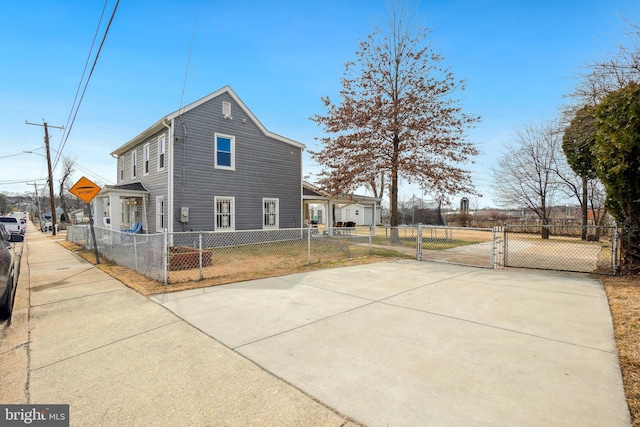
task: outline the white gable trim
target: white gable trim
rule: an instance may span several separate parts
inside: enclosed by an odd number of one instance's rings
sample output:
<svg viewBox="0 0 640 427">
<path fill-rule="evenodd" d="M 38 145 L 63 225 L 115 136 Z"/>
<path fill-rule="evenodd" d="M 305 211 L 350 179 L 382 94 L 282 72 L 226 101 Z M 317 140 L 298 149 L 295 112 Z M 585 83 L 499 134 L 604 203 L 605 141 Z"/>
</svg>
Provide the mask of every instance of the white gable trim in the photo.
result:
<svg viewBox="0 0 640 427">
<path fill-rule="evenodd" d="M 305 145 L 295 141 L 268 131 L 257 118 L 241 100 L 231 88 L 228 85 L 190 104 L 166 116 L 166 119 L 171 120 L 225 93 L 227 92 L 236 103 L 250 118 L 263 133 L 264 135 L 299 148 L 304 149 Z"/>
<path fill-rule="evenodd" d="M 271 132 L 267 130 L 257 118 L 241 100 L 228 85 L 180 109 L 169 114 L 158 121 L 141 133 L 112 152 L 111 155 L 121 155 L 151 136 L 165 128 L 164 123 L 171 122 L 177 117 L 225 93 L 229 95 L 261 131 L 266 136 L 300 149 L 304 149 L 305 145 L 301 143 Z"/>
</svg>

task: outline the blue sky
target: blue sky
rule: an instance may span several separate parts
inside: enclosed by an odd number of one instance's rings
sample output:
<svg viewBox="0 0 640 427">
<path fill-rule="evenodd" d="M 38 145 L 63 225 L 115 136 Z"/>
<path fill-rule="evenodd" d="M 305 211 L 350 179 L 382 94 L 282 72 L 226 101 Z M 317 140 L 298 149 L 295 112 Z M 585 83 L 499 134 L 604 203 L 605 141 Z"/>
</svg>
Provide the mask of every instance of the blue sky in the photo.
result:
<svg viewBox="0 0 640 427">
<path fill-rule="evenodd" d="M 302 2 L 292 1 L 170 1 L 122 0 L 73 126 L 62 152 L 78 162 L 74 182 L 83 175 L 99 183 L 113 184 L 116 180 L 116 161 L 108 154 L 167 114 L 228 84 L 268 129 L 318 150 L 315 139 L 323 133 L 308 117 L 325 112 L 319 97 L 329 95 L 336 101 L 345 62 L 353 60 L 357 46 L 384 18 L 387 3 L 383 0 Z M 490 207 L 491 171 L 504 144 L 523 126 L 555 118 L 575 84 L 582 66 L 613 52 L 619 44 L 628 44 L 629 21 L 640 25 L 640 0 L 478 1 L 420 1 L 415 16 L 431 29 L 431 45 L 442 53 L 458 79 L 466 80 L 467 90 L 460 93 L 465 112 L 482 116 L 480 124 L 466 135 L 483 152 L 470 167 L 473 181 L 484 197 L 477 204 Z M 0 192 L 34 191 L 26 182 L 38 181 L 41 191 L 47 163 L 41 154 L 20 154 L 25 150 L 43 154 L 43 127 L 25 125 L 25 121 L 61 126 L 66 125 L 104 3 L 100 1 L 33 1 L 4 3 L 0 21 L 0 107 Z M 51 128 L 51 146 L 55 151 L 61 148 L 63 132 Z M 320 168 L 306 155 L 303 170 L 312 177 Z M 116 1 L 108 0 L 99 40 Z M 400 196 L 420 195 L 419 189 L 403 184 Z M 57 183 L 60 166 L 53 176 Z"/>
</svg>

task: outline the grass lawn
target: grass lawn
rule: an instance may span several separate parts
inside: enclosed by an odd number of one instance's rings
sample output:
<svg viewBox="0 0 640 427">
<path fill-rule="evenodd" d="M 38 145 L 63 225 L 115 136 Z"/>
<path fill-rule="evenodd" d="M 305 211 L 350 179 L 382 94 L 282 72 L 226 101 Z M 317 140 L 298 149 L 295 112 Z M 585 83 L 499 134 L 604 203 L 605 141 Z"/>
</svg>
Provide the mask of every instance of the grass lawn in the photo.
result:
<svg viewBox="0 0 640 427">
<path fill-rule="evenodd" d="M 614 332 L 627 400 L 630 408 L 633 427 L 640 427 L 640 276 L 610 276 L 606 277 L 599 277 L 604 282 L 613 321 Z"/>
</svg>

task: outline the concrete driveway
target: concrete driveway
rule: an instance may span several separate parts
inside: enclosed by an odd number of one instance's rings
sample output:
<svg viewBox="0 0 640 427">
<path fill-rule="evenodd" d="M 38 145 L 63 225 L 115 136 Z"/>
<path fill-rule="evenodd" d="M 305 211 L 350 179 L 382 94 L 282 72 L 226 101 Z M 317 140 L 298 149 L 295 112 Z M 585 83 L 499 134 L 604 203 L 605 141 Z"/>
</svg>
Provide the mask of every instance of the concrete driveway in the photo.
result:
<svg viewBox="0 0 640 427">
<path fill-rule="evenodd" d="M 585 275 L 509 270 L 492 270 L 407 260 L 400 260 L 350 267 L 316 271 L 203 289 L 153 296 L 154 300 L 210 336 L 356 422 L 372 426 L 452 426 L 457 425 L 492 426 L 621 426 L 630 425 L 606 296 L 601 283 Z"/>
</svg>

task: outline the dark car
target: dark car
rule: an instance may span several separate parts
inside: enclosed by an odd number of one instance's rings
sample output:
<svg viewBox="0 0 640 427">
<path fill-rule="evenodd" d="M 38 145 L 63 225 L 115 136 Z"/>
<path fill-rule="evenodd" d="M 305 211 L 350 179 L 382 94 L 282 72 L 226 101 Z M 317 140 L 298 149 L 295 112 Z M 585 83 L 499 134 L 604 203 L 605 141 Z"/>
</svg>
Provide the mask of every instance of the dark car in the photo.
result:
<svg viewBox="0 0 640 427">
<path fill-rule="evenodd" d="M 15 279 L 14 256 L 14 249 L 12 243 L 16 238 L 6 228 L 4 224 L 0 223 L 0 319 L 6 319 L 10 317 L 13 303 Z M 17 235 L 21 238 L 22 236 Z"/>
</svg>

